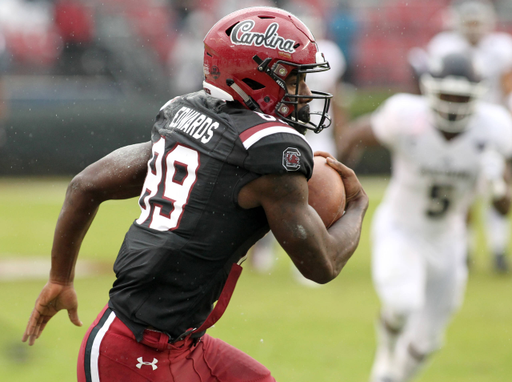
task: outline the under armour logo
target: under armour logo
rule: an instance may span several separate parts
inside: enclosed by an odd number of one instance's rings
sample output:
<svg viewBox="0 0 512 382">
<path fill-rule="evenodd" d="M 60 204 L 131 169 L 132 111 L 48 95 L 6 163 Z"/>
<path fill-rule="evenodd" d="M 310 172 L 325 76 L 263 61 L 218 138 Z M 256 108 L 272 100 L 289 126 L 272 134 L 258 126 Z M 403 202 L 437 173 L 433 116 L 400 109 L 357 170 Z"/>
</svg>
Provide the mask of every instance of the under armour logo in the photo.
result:
<svg viewBox="0 0 512 382">
<path fill-rule="evenodd" d="M 144 365 L 151 366 L 153 370 L 155 370 L 159 367 L 155 366 L 158 361 L 155 357 L 152 362 L 145 362 L 142 357 L 140 357 L 136 359 L 139 363 L 135 366 L 140 369 L 141 369 L 142 365 Z"/>
</svg>

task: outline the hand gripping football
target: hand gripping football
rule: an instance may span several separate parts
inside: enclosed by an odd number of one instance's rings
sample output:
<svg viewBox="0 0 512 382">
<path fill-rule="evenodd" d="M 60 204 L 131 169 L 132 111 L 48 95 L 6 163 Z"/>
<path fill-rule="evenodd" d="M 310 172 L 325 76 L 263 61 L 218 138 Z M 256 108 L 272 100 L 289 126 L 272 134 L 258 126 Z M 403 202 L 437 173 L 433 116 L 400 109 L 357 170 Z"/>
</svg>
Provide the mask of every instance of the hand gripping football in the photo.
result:
<svg viewBox="0 0 512 382">
<path fill-rule="evenodd" d="M 320 156 L 314 156 L 314 167 L 312 176 L 308 183 L 309 192 L 308 203 L 317 211 L 325 225 L 328 228 L 343 215 L 346 203 L 346 197 L 344 184 L 338 172 L 326 163 L 326 158 Z"/>
</svg>

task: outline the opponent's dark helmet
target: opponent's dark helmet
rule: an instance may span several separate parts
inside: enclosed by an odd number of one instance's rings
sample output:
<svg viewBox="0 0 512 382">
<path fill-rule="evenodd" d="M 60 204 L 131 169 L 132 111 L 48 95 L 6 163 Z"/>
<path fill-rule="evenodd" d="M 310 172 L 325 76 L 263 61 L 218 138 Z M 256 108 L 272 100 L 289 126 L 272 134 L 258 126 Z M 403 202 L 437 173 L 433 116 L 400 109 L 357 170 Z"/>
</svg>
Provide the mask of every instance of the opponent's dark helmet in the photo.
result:
<svg viewBox="0 0 512 382">
<path fill-rule="evenodd" d="M 298 75 L 329 70 L 329 65 L 319 50 L 312 34 L 305 24 L 289 12 L 273 7 L 250 7 L 229 14 L 216 23 L 209 31 L 204 39 L 204 69 L 205 79 L 203 83 L 204 90 L 212 96 L 229 101 L 236 100 L 249 109 L 255 110 L 278 117 L 301 131 L 305 128 L 318 132 L 331 124 L 327 114 L 332 94 L 311 90 L 312 95 L 300 95 L 298 82 L 294 94 L 288 92 L 285 80 L 292 72 Z M 320 121 L 315 124 L 310 122 L 309 108 L 304 106 L 299 114 L 297 106 L 301 98 L 311 98 L 324 100 Z"/>
<path fill-rule="evenodd" d="M 431 59 L 429 66 L 429 72 L 422 75 L 420 81 L 421 91 L 428 98 L 430 106 L 434 112 L 436 126 L 441 130 L 450 133 L 458 133 L 464 131 L 470 118 L 474 111 L 476 101 L 483 95 L 487 88 L 470 55 L 463 53 L 453 53 L 440 58 Z"/>
</svg>

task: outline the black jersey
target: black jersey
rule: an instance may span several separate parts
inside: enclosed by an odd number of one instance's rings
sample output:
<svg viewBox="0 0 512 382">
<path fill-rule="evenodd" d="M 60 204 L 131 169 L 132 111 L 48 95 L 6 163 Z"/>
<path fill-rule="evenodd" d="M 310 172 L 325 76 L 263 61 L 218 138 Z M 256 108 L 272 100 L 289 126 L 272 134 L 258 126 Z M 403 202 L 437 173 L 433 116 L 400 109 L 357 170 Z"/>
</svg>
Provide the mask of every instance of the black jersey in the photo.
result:
<svg viewBox="0 0 512 382">
<path fill-rule="evenodd" d="M 140 199 L 141 214 L 127 233 L 114 266 L 117 278 L 110 292 L 110 306 L 140 341 L 144 329 L 150 326 L 166 332 L 174 339 L 190 328 L 198 327 L 205 320 L 219 296 L 232 264 L 242 258 L 251 246 L 270 229 L 263 208 L 243 209 L 236 203 L 240 188 L 263 174 L 300 172 L 309 180 L 313 166 L 313 153 L 305 138 L 293 128 L 271 116 L 251 111 L 232 103 L 212 98 L 201 91 L 173 99 L 163 106 L 158 115 L 152 131 L 153 154 L 148 164 L 148 171 Z"/>
</svg>

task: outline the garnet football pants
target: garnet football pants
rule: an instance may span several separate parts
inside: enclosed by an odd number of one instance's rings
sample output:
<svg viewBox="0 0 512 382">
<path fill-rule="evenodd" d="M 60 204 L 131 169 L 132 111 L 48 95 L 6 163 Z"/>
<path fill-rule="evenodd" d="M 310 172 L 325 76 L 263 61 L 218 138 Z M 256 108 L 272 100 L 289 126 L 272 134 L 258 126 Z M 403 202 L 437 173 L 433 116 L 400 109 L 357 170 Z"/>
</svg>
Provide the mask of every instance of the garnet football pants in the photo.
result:
<svg viewBox="0 0 512 382">
<path fill-rule="evenodd" d="M 117 382 L 121 381 L 140 382 L 156 381 L 177 382 L 276 382 L 269 370 L 258 362 L 241 351 L 220 340 L 205 334 L 200 340 L 195 341 L 188 337 L 184 340 L 171 344 L 167 343 L 168 336 L 158 331 L 146 330 L 142 342 L 137 342 L 132 332 L 118 319 L 113 311 L 106 307 L 93 323 L 86 334 L 80 349 L 78 364 L 78 382 Z"/>
</svg>

